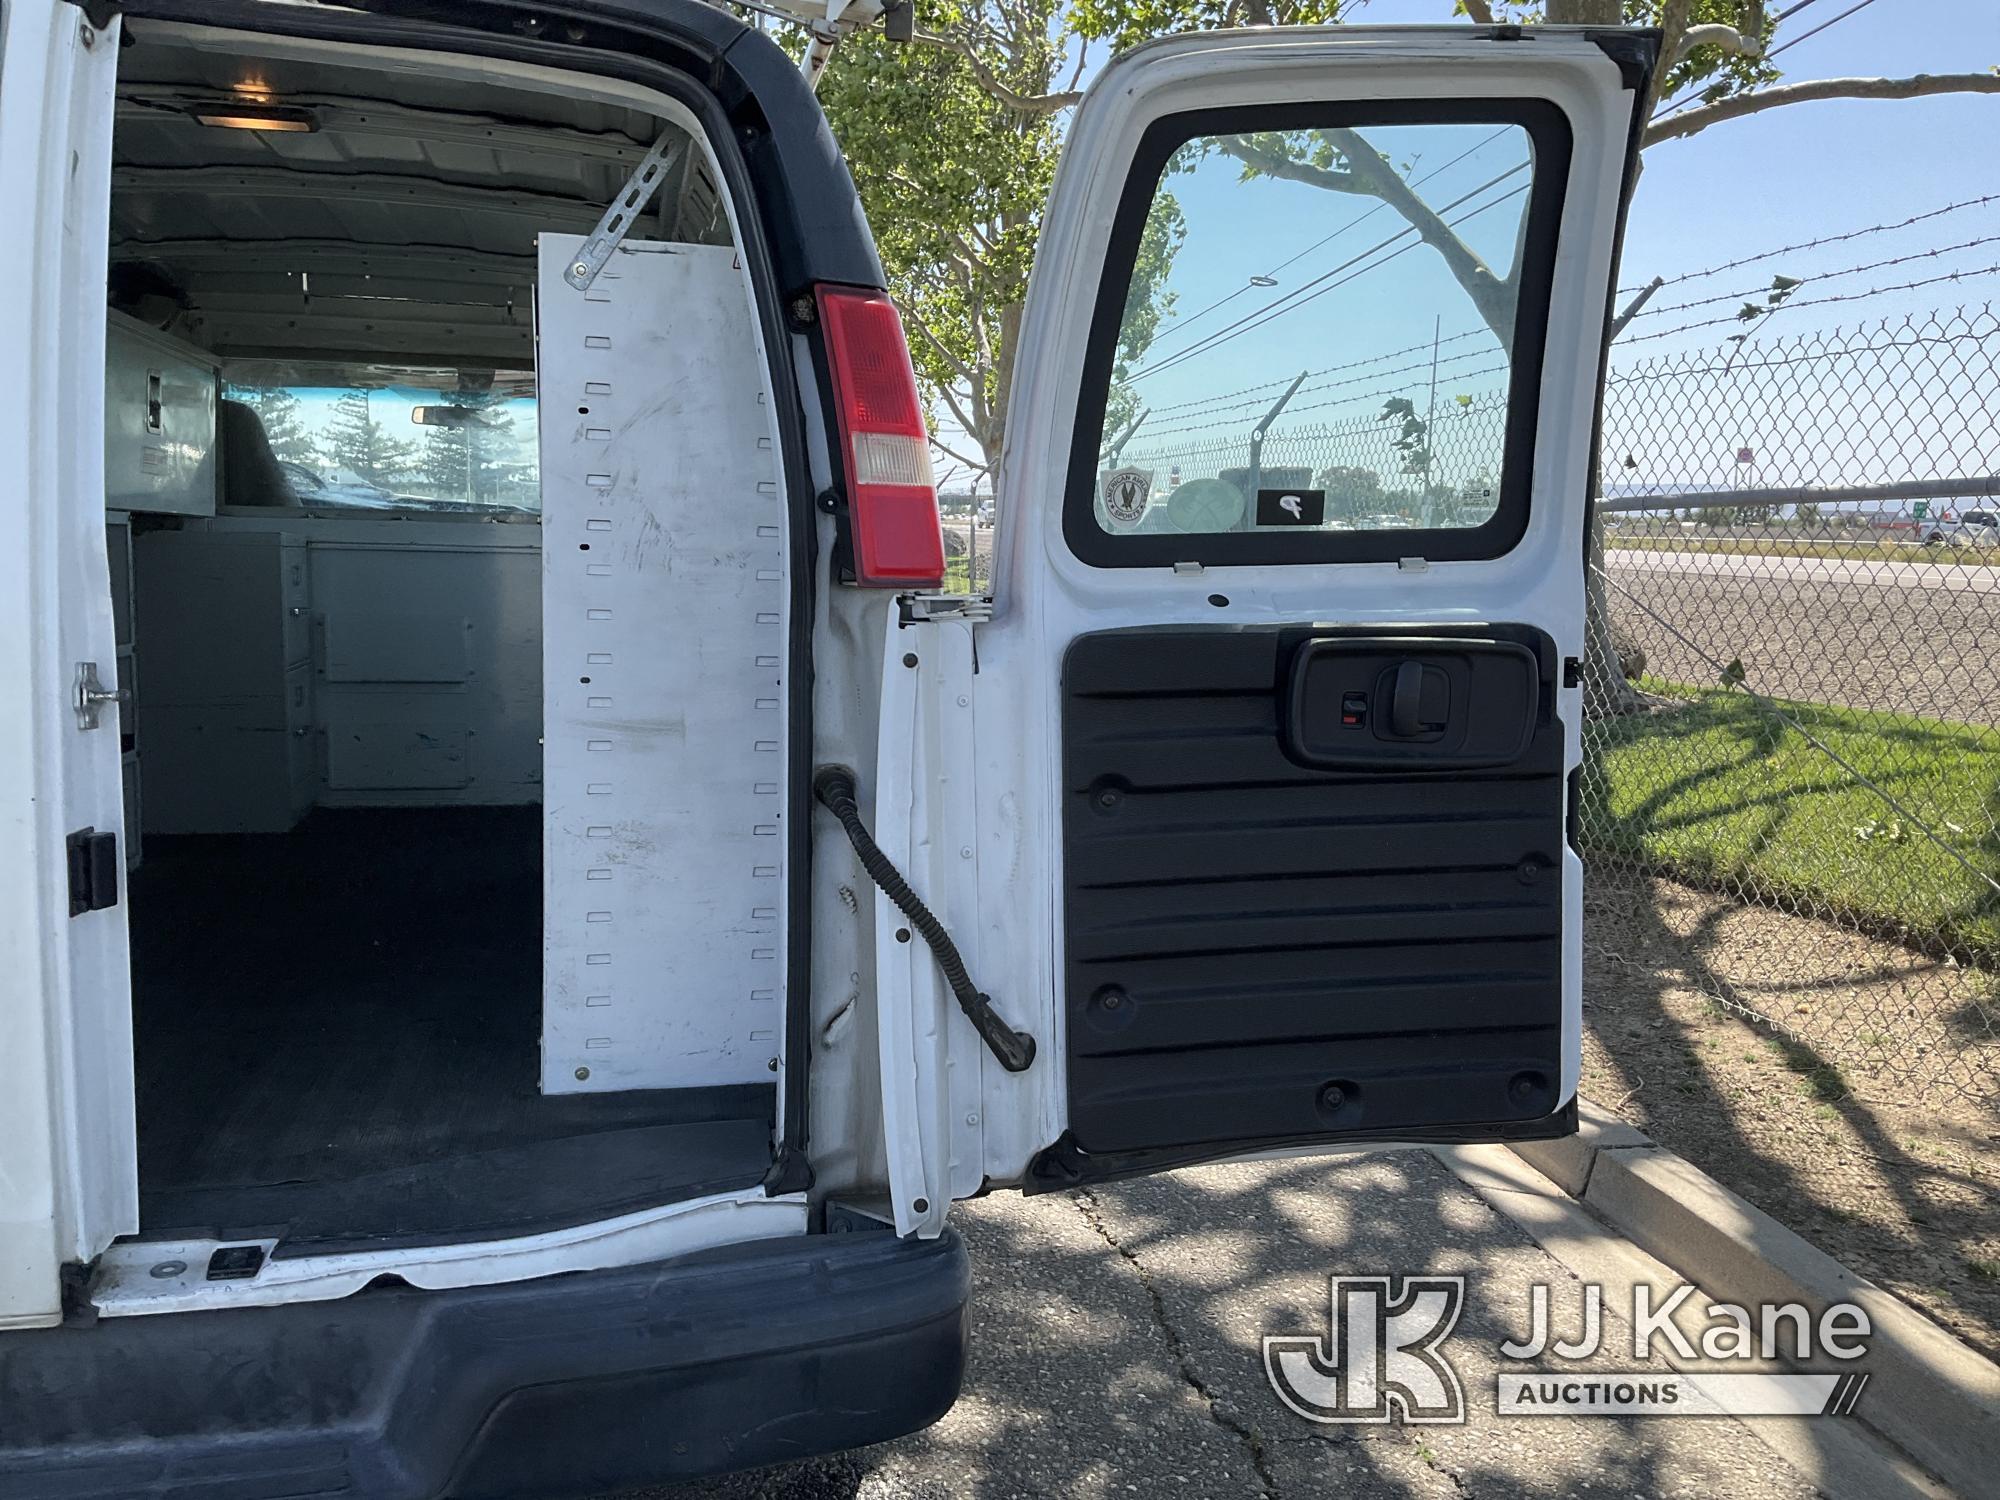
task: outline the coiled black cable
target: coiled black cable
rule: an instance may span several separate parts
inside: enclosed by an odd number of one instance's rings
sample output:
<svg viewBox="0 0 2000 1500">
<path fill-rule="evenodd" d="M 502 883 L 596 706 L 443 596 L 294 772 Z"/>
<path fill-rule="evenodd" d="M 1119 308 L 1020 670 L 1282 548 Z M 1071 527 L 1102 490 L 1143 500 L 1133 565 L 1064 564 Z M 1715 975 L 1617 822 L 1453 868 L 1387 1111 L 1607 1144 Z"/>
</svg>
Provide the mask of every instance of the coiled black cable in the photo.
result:
<svg viewBox="0 0 2000 1500">
<path fill-rule="evenodd" d="M 859 814 L 855 774 L 843 766 L 824 766 L 814 774 L 813 795 L 838 819 L 865 871 L 924 938 L 959 1005 L 984 1042 L 1007 1071 L 1023 1072 L 1032 1064 L 1037 1048 L 1033 1037 L 1010 1026 L 972 982 L 958 949 L 941 923 L 918 896 L 874 840 Z"/>
</svg>

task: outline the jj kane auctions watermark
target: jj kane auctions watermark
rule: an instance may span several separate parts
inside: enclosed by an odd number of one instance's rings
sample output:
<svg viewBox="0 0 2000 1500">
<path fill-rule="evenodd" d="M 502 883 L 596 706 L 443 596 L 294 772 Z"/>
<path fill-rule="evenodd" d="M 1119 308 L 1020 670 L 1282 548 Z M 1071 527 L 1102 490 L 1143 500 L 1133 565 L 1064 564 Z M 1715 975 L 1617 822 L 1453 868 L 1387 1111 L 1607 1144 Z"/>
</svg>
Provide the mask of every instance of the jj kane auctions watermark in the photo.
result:
<svg viewBox="0 0 2000 1500">
<path fill-rule="evenodd" d="M 1823 1358 L 1845 1363 L 1863 1358 L 1871 1328 L 1866 1311 L 1850 1303 L 1831 1304 L 1816 1314 L 1798 1302 L 1751 1307 L 1722 1303 L 1698 1304 L 1696 1288 L 1684 1284 L 1660 1297 L 1645 1283 L 1634 1286 L 1629 1314 L 1631 1359 L 1702 1362 L 1699 1372 L 1679 1368 L 1572 1372 L 1538 1367 L 1546 1359 L 1584 1360 L 1607 1350 L 1603 1287 L 1585 1283 L 1576 1338 L 1554 1336 L 1549 1286 L 1531 1288 L 1525 1337 L 1500 1341 L 1496 1407 L 1502 1415 L 1843 1415 L 1852 1411 L 1869 1379 L 1860 1369 L 1807 1374 L 1730 1366 Z M 1262 1343 L 1266 1374 L 1283 1405 L 1314 1423 L 1463 1423 L 1468 1413 L 1464 1383 L 1445 1350 L 1466 1303 L 1464 1276 L 1331 1276 L 1327 1333 L 1267 1336 Z M 1705 1325 L 1690 1333 L 1674 1319 L 1699 1307 Z"/>
</svg>

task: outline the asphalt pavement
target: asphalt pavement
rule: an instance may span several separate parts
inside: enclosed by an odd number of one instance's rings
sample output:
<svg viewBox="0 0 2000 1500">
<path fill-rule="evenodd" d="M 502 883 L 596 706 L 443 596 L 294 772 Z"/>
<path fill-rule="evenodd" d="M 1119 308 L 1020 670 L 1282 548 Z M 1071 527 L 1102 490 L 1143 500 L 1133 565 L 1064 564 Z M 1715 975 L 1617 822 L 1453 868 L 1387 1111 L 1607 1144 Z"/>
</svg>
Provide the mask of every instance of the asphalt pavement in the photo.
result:
<svg viewBox="0 0 2000 1500">
<path fill-rule="evenodd" d="M 1983 725 L 2000 722 L 2000 566 L 1611 548 L 1607 556 L 1612 615 L 1645 651 L 1650 675 L 1681 684 L 1710 684 L 1731 662 L 1742 662 L 1750 687 L 1776 698 Z M 967 539 L 980 585 L 990 581 L 993 529 L 954 519 L 946 524 Z"/>
<path fill-rule="evenodd" d="M 1776 698 L 1983 725 L 2000 722 L 2000 567 L 1689 552 L 1665 553 L 1612 548 L 1606 560 L 1612 616 L 1646 652 L 1649 675 L 1683 684 L 1712 684 L 1730 662 L 1741 661 L 1750 687 Z"/>
<path fill-rule="evenodd" d="M 1796 1500 L 1819 1491 L 1747 1428 L 1731 1418 L 1529 1418 L 1497 1416 L 1493 1396 L 1499 1341 L 1525 1333 L 1530 1286 L 1548 1282 L 1560 1330 L 1574 1323 L 1577 1278 L 1427 1151 L 1202 1167 L 1084 1192 L 1028 1199 L 1002 1194 L 954 1209 L 975 1263 L 972 1349 L 963 1396 L 933 1428 L 862 1452 L 704 1484 L 644 1491 L 649 1500 L 943 1500 L 947 1497 L 1233 1496 L 1496 1500 L 1514 1496 Z M 1264 1334 L 1326 1334 L 1329 1273 L 1464 1275 L 1467 1306 L 1446 1347 L 1470 1398 L 1464 1425 L 1317 1426 L 1283 1408 L 1262 1371 Z M 1607 1303 L 1604 1349 L 1583 1368 L 1640 1369 L 1614 1301 Z"/>
</svg>

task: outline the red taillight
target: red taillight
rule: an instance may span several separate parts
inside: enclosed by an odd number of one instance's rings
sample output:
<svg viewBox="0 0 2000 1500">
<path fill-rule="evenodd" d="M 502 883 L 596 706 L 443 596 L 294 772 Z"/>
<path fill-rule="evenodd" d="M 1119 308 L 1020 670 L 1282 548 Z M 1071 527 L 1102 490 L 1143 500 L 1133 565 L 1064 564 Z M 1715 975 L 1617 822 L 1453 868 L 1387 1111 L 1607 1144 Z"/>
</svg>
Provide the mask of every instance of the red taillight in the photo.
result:
<svg viewBox="0 0 2000 1500">
<path fill-rule="evenodd" d="M 944 579 L 944 550 L 926 427 L 909 353 L 895 307 L 885 292 L 820 285 L 816 290 L 834 384 L 847 477 L 854 573 L 859 584 L 877 587 L 937 587 Z"/>
</svg>

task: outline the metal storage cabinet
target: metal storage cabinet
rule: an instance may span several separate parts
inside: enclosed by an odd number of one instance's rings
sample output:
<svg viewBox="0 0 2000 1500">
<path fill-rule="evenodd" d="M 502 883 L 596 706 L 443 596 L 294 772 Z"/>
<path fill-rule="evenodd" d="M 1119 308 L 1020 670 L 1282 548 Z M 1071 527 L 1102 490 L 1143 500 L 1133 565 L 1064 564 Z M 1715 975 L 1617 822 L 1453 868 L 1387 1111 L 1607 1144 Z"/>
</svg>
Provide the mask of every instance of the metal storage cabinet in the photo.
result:
<svg viewBox="0 0 2000 1500">
<path fill-rule="evenodd" d="M 127 871 L 138 869 L 142 856 L 142 818 L 140 808 L 140 749 L 137 733 L 138 672 L 135 653 L 132 564 L 132 534 L 129 514 L 113 512 L 106 519 L 107 549 L 116 651 L 116 686 L 127 690 L 131 696 L 117 706 L 117 721 L 121 743 L 121 767 Z"/>
<path fill-rule="evenodd" d="M 154 330 L 122 314 L 111 311 L 108 325 L 105 401 L 106 433 L 106 501 L 107 509 L 208 516 L 216 512 L 219 479 L 216 436 L 220 370 L 211 356 L 194 346 Z"/>
<path fill-rule="evenodd" d="M 147 658 L 146 691 L 140 706 L 142 797 L 146 833 L 286 832 L 312 807 L 318 787 L 307 554 L 303 539 L 274 532 L 219 532 L 206 529 L 143 534 L 135 547 L 138 634 Z"/>
</svg>

